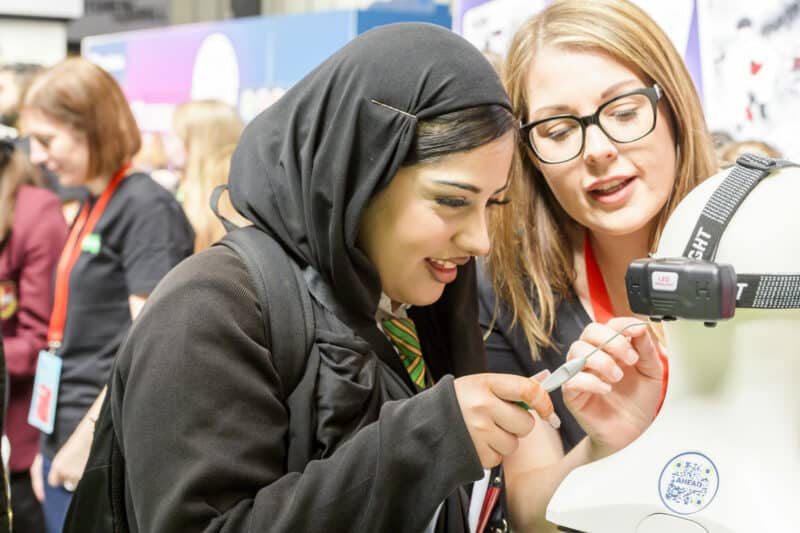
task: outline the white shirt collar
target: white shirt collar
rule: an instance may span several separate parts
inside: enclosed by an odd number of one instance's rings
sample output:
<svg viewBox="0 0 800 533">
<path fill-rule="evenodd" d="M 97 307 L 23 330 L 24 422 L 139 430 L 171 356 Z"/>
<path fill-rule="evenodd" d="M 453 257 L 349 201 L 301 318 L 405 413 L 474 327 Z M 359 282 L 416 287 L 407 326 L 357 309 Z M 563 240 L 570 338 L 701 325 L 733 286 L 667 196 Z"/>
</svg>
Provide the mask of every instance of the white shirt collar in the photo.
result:
<svg viewBox="0 0 800 533">
<path fill-rule="evenodd" d="M 411 307 L 409 304 L 401 304 L 396 310 L 392 311 L 392 301 L 385 293 L 381 293 L 381 297 L 379 301 L 379 305 L 376 314 L 376 321 L 380 323 L 383 320 L 390 318 L 408 318 L 407 313 L 407 309 Z"/>
</svg>

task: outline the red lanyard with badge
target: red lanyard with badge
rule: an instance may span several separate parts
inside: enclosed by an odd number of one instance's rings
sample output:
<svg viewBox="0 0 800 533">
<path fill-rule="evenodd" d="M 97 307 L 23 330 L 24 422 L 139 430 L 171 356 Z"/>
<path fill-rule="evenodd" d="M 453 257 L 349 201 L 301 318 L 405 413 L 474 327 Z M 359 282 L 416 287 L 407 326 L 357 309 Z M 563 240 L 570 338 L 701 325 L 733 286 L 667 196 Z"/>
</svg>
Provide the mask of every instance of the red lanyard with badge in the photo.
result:
<svg viewBox="0 0 800 533">
<path fill-rule="evenodd" d="M 60 381 L 62 359 L 55 354 L 63 339 L 69 293 L 69 278 L 76 261 L 83 251 L 99 252 L 100 239 L 93 231 L 114 193 L 124 178 L 131 165 L 128 163 L 118 170 L 95 204 L 90 209 L 89 202 L 85 202 L 70 231 L 67 241 L 59 259 L 56 270 L 53 311 L 51 315 L 47 338 L 49 351 L 42 350 L 39 354 L 32 398 L 28 419 L 29 424 L 48 434 L 52 433 L 54 427 L 56 403 Z"/>
</svg>

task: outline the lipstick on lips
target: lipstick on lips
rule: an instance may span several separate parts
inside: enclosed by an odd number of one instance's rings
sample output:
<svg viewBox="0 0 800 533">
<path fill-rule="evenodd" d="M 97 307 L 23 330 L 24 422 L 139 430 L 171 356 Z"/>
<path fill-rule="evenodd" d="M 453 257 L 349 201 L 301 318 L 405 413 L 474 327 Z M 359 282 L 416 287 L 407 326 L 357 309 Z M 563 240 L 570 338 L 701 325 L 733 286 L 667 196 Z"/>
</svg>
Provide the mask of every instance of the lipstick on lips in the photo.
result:
<svg viewBox="0 0 800 533">
<path fill-rule="evenodd" d="M 430 258 L 426 258 L 425 262 L 429 270 L 437 281 L 444 283 L 450 283 L 456 279 L 458 266 L 465 264 L 469 259 L 469 257 L 461 257 L 463 258 L 440 259 Z"/>
<path fill-rule="evenodd" d="M 635 176 L 614 176 L 598 180 L 591 184 L 586 190 L 594 200 L 607 205 L 620 203 L 626 200 L 632 192 L 632 186 L 635 180 Z"/>
</svg>

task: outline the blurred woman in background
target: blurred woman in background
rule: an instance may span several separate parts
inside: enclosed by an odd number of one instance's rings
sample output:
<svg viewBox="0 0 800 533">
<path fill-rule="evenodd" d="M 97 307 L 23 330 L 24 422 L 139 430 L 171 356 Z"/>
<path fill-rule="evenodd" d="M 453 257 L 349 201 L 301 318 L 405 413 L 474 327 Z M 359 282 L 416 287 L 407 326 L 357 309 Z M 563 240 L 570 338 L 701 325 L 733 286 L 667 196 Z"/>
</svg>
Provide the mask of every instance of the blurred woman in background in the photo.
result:
<svg viewBox="0 0 800 533">
<path fill-rule="evenodd" d="M 14 143 L 14 139 L 0 131 L 0 317 L 8 378 L 8 395 L 6 433 L 11 445 L 9 467 L 14 531 L 37 533 L 45 531 L 41 506 L 34 493 L 30 470 L 39 448 L 39 431 L 26 422 L 31 401 L 35 371 L 39 352 L 47 347 L 47 328 L 50 315 L 53 271 L 67 236 L 67 226 L 62 214 L 60 200 L 54 193 L 38 186 L 38 172 Z"/>
<path fill-rule="evenodd" d="M 129 106 L 117 82 L 101 68 L 82 58 L 70 58 L 37 76 L 25 96 L 21 112 L 22 124 L 31 138 L 31 160 L 54 172 L 64 186 L 85 185 L 91 196 L 82 205 L 57 266 L 54 305 L 48 332 L 49 353 L 61 370 L 54 378 L 58 388 L 53 409 L 40 411 L 50 416 L 38 422 L 45 433 L 42 446 L 45 486 L 45 516 L 49 532 L 59 532 L 73 491 L 82 475 L 91 444 L 93 426 L 102 401 L 114 354 L 152 289 L 165 274 L 192 251 L 193 231 L 174 197 L 143 173 L 132 171 L 131 160 L 140 147 L 140 133 Z"/>
<path fill-rule="evenodd" d="M 216 186 L 227 182 L 228 169 L 232 152 L 241 135 L 243 123 L 236 109 L 220 101 L 214 100 L 192 100 L 184 103 L 177 107 L 173 116 L 173 130 L 182 143 L 183 151 L 182 157 L 183 171 L 178 191 L 178 197 L 195 232 L 195 252 L 203 250 L 224 235 L 224 228 L 210 208 L 209 201 L 211 193 Z M 239 223 L 245 222 L 230 206 L 226 196 L 222 211 Z"/>
</svg>

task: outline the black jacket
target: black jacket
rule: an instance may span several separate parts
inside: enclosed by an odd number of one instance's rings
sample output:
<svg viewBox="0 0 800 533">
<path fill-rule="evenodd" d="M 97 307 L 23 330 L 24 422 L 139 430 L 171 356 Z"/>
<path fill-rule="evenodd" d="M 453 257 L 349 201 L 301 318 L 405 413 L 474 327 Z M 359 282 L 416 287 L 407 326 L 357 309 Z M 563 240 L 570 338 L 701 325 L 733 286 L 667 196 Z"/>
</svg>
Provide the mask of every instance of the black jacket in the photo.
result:
<svg viewBox="0 0 800 533">
<path fill-rule="evenodd" d="M 303 379 L 293 395 L 305 399 L 290 414 L 281 396 L 279 379 L 265 344 L 261 313 L 247 273 L 237 255 L 227 249 L 215 247 L 184 262 L 169 274 L 143 310 L 118 358 L 113 387 L 112 412 L 127 466 L 129 524 L 133 532 L 250 531 L 423 531 L 440 502 L 448 500 L 436 530 L 466 532 L 466 497 L 460 486 L 481 477 L 482 469 L 460 414 L 450 377 L 441 377 L 436 386 L 413 397 L 404 369 L 401 375 L 336 318 L 318 307 L 317 340 L 306 371 L 312 380 Z M 288 473 L 292 453 L 325 460 L 310 462 L 302 472 Z M 287 436 L 288 416 L 308 418 L 305 434 Z"/>
</svg>

